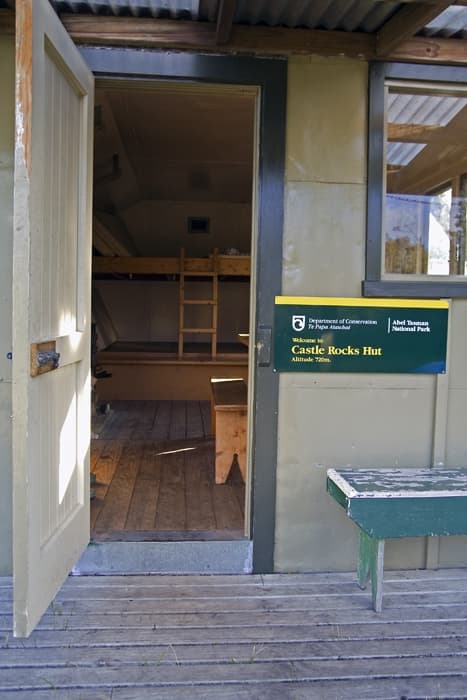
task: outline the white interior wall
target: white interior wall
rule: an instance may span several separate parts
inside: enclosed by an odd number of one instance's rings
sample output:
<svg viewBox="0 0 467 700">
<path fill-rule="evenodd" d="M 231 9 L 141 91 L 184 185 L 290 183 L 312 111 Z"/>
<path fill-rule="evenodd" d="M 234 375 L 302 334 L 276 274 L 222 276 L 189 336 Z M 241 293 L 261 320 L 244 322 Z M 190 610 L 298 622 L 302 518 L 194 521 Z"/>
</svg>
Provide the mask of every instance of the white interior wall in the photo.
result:
<svg viewBox="0 0 467 700">
<path fill-rule="evenodd" d="M 11 315 L 12 311 L 12 259 L 13 231 L 13 179 L 14 157 L 14 37 L 0 37 L 0 102 L 1 106 L 0 123 L 0 517 L 0 575 L 10 575 L 12 571 L 12 510 L 11 505 L 12 483 L 11 436 L 11 360 L 8 355 L 11 351 L 12 339 Z"/>
</svg>

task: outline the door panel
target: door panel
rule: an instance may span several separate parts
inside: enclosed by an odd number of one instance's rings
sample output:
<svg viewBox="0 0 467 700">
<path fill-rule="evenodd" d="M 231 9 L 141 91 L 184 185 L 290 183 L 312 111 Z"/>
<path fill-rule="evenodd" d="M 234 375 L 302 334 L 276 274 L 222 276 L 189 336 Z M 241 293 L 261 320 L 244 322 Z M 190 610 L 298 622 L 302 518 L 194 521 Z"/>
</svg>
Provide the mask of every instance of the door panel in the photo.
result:
<svg viewBox="0 0 467 700">
<path fill-rule="evenodd" d="M 89 540 L 90 337 L 91 205 L 93 77 L 46 0 L 24 0 L 17 4 L 17 66 L 15 169 L 15 225 L 13 283 L 13 502 L 14 629 L 16 636 L 27 636 L 32 630 Z M 59 352 L 58 368 L 48 363 L 37 372 L 37 351 L 45 348 Z"/>
</svg>

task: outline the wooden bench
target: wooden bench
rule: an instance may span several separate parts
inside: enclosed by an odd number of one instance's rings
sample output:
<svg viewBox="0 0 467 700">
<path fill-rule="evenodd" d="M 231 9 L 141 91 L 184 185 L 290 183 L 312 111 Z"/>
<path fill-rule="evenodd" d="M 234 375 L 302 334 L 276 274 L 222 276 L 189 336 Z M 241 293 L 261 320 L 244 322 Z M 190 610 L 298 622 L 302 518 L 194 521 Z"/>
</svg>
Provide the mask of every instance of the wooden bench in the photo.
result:
<svg viewBox="0 0 467 700">
<path fill-rule="evenodd" d="M 211 402 L 213 425 L 213 430 L 215 437 L 215 480 L 217 484 L 224 484 L 231 470 L 234 457 L 236 455 L 243 480 L 245 481 L 246 461 L 247 407 L 247 386 L 245 380 L 240 378 L 211 378 Z"/>
<path fill-rule="evenodd" d="M 327 470 L 327 492 L 345 509 L 348 516 L 359 528 L 359 548 L 358 581 L 361 588 L 365 588 L 371 578 L 373 607 L 376 612 L 380 612 L 382 608 L 384 558 L 384 543 L 387 538 L 452 535 L 467 534 L 467 469 L 415 469 L 405 468 L 389 469 L 348 468 Z"/>
</svg>

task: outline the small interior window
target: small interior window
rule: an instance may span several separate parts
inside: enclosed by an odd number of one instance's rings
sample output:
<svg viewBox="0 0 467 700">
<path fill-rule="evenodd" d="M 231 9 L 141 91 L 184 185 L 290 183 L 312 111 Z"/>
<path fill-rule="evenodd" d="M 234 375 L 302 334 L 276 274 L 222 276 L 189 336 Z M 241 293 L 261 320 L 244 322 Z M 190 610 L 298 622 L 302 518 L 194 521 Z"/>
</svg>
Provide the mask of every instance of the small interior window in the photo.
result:
<svg viewBox="0 0 467 700">
<path fill-rule="evenodd" d="M 188 217 L 187 222 L 187 227 L 188 233 L 194 233 L 192 234 L 203 233 L 210 233 L 210 221 L 208 217 Z"/>
</svg>

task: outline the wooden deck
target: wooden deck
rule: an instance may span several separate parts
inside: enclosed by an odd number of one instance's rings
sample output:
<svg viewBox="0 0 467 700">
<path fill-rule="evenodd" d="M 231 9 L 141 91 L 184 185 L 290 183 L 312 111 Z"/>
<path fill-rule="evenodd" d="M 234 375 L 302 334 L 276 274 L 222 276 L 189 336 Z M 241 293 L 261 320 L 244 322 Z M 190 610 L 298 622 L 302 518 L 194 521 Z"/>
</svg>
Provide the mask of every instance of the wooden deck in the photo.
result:
<svg viewBox="0 0 467 700">
<path fill-rule="evenodd" d="M 387 572 L 383 613 L 373 613 L 369 593 L 358 589 L 354 574 L 310 574 L 306 575 L 85 577 L 69 578 L 29 640 L 13 639 L 11 628 L 11 580 L 0 578 L 0 698 L 45 700 L 130 700 L 149 698 L 161 700 L 318 700 L 467 698 L 467 570 Z"/>
<path fill-rule="evenodd" d="M 91 469 L 96 475 L 96 496 L 91 502 L 91 525 L 93 540 L 186 539 L 188 532 L 196 539 L 210 539 L 230 533 L 233 538 L 243 536 L 245 488 L 238 467 L 233 468 L 228 483 L 215 485 L 214 462 L 214 440 L 211 434 L 210 403 L 205 401 L 114 401 L 97 439 L 92 440 Z"/>
</svg>

